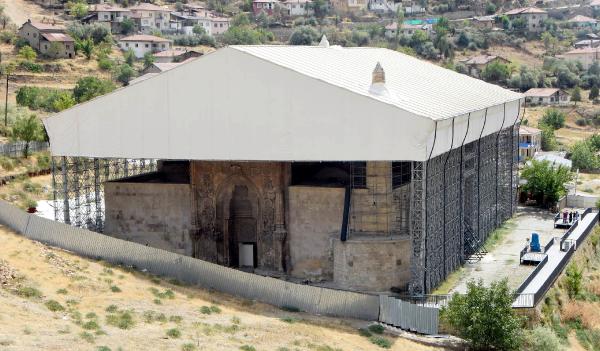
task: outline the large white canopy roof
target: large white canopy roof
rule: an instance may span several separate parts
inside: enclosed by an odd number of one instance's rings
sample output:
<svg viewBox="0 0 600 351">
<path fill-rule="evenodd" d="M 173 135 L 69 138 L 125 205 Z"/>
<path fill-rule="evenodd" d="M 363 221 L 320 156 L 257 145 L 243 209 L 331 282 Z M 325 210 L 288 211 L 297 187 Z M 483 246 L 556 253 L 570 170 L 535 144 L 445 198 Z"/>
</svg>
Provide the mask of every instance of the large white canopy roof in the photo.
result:
<svg viewBox="0 0 600 351">
<path fill-rule="evenodd" d="M 181 65 L 176 68 L 44 119 L 53 155 L 68 156 L 213 160 L 337 161 L 344 160 L 409 160 L 422 161 L 474 140 L 512 125 L 517 121 L 522 95 L 391 50 L 376 48 L 358 48 L 290 46 L 231 46 Z M 385 93 L 371 87 L 373 71 L 379 62 L 385 71 Z"/>
</svg>

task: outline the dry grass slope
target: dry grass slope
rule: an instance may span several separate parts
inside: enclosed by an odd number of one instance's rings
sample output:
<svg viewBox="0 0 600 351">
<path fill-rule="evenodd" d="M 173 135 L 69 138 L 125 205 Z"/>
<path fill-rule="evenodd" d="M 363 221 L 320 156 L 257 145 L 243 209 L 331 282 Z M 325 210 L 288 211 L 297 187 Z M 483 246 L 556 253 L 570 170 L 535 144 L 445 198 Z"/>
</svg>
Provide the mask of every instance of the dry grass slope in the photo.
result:
<svg viewBox="0 0 600 351">
<path fill-rule="evenodd" d="M 243 300 L 193 287 L 183 286 L 177 282 L 87 259 L 31 241 L 0 227 L 0 326 L 0 350 L 97 350 L 288 350 L 376 350 L 381 348 L 359 334 L 358 329 L 367 325 L 363 322 L 311 316 L 306 314 L 284 311 L 270 306 Z M 392 343 L 391 350 L 431 350 L 431 347 L 389 335 L 384 335 Z"/>
</svg>

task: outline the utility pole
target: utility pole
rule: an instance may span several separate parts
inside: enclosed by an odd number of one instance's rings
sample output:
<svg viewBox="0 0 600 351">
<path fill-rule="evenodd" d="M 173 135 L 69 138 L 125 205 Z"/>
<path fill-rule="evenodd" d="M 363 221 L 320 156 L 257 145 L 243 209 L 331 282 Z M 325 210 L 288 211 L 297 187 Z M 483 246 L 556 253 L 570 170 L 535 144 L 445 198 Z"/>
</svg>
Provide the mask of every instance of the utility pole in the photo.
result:
<svg viewBox="0 0 600 351">
<path fill-rule="evenodd" d="M 8 103 L 8 95 L 9 73 L 7 69 L 6 74 L 6 83 L 5 102 L 5 114 L 4 123 L 6 128 L 8 119 L 7 114 L 8 116 L 8 111 L 7 107 Z"/>
</svg>

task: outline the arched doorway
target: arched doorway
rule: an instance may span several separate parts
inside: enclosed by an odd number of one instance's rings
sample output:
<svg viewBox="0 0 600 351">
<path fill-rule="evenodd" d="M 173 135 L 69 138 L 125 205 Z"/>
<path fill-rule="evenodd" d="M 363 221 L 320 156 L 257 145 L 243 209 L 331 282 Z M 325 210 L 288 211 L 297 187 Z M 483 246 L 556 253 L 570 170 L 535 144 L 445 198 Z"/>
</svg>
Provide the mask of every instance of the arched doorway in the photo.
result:
<svg viewBox="0 0 600 351">
<path fill-rule="evenodd" d="M 244 185 L 236 185 L 233 190 L 229 208 L 229 249 L 230 265 L 236 267 L 244 266 L 245 267 L 251 266 L 256 267 L 257 257 L 257 252 L 256 248 L 257 240 L 257 219 L 253 207 L 253 199 L 250 198 L 248 187 Z"/>
</svg>

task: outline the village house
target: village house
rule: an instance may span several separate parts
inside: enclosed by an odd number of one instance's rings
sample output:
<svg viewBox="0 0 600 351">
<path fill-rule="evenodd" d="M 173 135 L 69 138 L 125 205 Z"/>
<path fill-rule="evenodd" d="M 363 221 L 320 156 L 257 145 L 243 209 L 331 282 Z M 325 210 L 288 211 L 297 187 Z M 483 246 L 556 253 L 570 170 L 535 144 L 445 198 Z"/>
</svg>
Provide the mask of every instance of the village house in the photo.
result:
<svg viewBox="0 0 600 351">
<path fill-rule="evenodd" d="M 505 13 L 511 22 L 511 27 L 514 27 L 515 20 L 522 20 L 524 23 L 524 30 L 531 32 L 540 32 L 544 31 L 544 23 L 548 17 L 548 13 L 544 10 L 534 7 L 527 7 L 525 8 L 519 8 L 511 10 Z"/>
<path fill-rule="evenodd" d="M 314 14 L 314 10 L 312 8 L 312 0 L 286 0 L 281 3 L 286 10 L 286 14 L 291 17 L 306 16 L 311 16 Z"/>
<path fill-rule="evenodd" d="M 574 47 L 577 49 L 586 48 L 597 48 L 600 44 L 600 39 L 583 39 L 585 40 L 581 40 L 574 43 Z"/>
<path fill-rule="evenodd" d="M 496 15 L 489 15 L 491 16 L 487 16 L 473 17 L 471 21 L 472 25 L 477 28 L 482 29 L 490 29 L 494 28 L 495 20 Z"/>
<path fill-rule="evenodd" d="M 541 151 L 541 140 L 542 138 L 540 129 L 534 128 L 529 126 L 521 125 L 519 128 L 519 161 L 524 161 L 533 157 L 534 157 L 537 152 Z"/>
<path fill-rule="evenodd" d="M 417 15 L 422 14 L 426 12 L 426 2 L 425 2 L 418 0 L 402 0 L 402 7 L 406 15 Z"/>
<path fill-rule="evenodd" d="M 383 14 L 396 13 L 398 9 L 402 7 L 402 2 L 396 2 L 392 0 L 369 0 L 368 7 L 371 12 L 374 12 L 379 14 Z"/>
<path fill-rule="evenodd" d="M 592 0 L 589 5 L 592 9 L 594 11 L 600 11 L 600 0 Z"/>
<path fill-rule="evenodd" d="M 205 29 L 206 34 L 211 35 L 212 24 L 210 18 L 206 17 L 200 16 L 193 12 L 171 12 L 170 28 L 174 30 L 179 34 L 183 34 L 192 35 L 194 26 L 200 26 Z"/>
<path fill-rule="evenodd" d="M 593 30 L 597 29 L 598 27 L 598 22 L 596 19 L 581 15 L 577 15 L 566 22 L 570 24 L 570 25 L 576 28 L 589 28 Z"/>
<path fill-rule="evenodd" d="M 154 59 L 154 63 L 164 63 L 181 62 L 186 60 L 192 58 L 198 57 L 204 55 L 201 52 L 186 48 L 177 47 L 172 49 L 159 52 L 153 54 Z"/>
<path fill-rule="evenodd" d="M 481 248 L 488 236 L 516 212 L 518 128 L 523 95 L 389 49 L 333 47 L 324 40 L 319 46 L 232 45 L 44 119 L 53 156 L 66 158 L 122 159 L 126 160 L 159 159 L 156 172 L 130 177 L 114 178 L 102 183 L 104 234 L 258 274 L 319 283 L 340 289 L 375 292 L 404 291 L 427 294 Z"/>
<path fill-rule="evenodd" d="M 159 30 L 168 29 L 170 26 L 170 9 L 149 3 L 140 3 L 129 8 L 132 14 L 131 16 L 136 22 L 140 30 L 145 33 L 149 33 L 153 30 Z"/>
<path fill-rule="evenodd" d="M 120 32 L 120 24 L 125 20 L 131 18 L 132 12 L 128 9 L 120 7 L 115 5 L 105 3 L 103 4 L 90 5 L 89 11 L 88 15 L 81 20 L 84 23 L 88 22 L 92 22 L 105 23 L 110 26 L 112 32 Z"/>
<path fill-rule="evenodd" d="M 211 27 L 210 35 L 221 35 L 227 31 L 229 29 L 230 25 L 231 19 L 227 17 L 223 17 L 216 15 L 214 17 L 210 17 Z"/>
<path fill-rule="evenodd" d="M 431 24 L 424 23 L 422 24 L 414 24 L 404 23 L 400 30 L 400 35 L 411 37 L 416 31 L 421 31 L 425 33 L 429 36 L 432 32 L 433 28 Z M 397 22 L 392 23 L 385 26 L 385 36 L 388 38 L 393 38 L 396 36 L 396 32 L 398 27 Z"/>
<path fill-rule="evenodd" d="M 75 57 L 74 44 L 74 40 L 66 32 L 66 28 L 62 25 L 57 24 L 53 22 L 49 23 L 43 22 L 36 22 L 29 20 L 20 27 L 18 33 L 19 37 L 26 40 L 33 49 L 46 56 L 54 58 L 71 58 Z"/>
<path fill-rule="evenodd" d="M 211 13 L 211 11 L 207 9 L 204 5 L 197 3 L 184 3 L 182 8 L 186 11 L 196 14 L 197 16 L 204 17 L 209 17 Z"/>
<path fill-rule="evenodd" d="M 570 98 L 569 94 L 565 91 L 561 89 L 555 88 L 533 88 L 525 92 L 526 100 L 529 103 L 533 105 L 556 105 L 565 104 L 569 102 Z"/>
<path fill-rule="evenodd" d="M 133 35 L 122 38 L 118 40 L 118 45 L 121 50 L 125 51 L 132 50 L 137 58 L 143 58 L 146 53 L 155 53 L 168 50 L 171 48 L 172 41 L 167 39 L 150 35 Z"/>
<path fill-rule="evenodd" d="M 588 69 L 594 62 L 598 61 L 600 56 L 599 52 L 600 48 L 596 47 L 586 47 L 578 49 L 574 49 L 562 54 L 560 57 L 569 60 L 577 61 L 581 63 L 584 69 Z"/>
<path fill-rule="evenodd" d="M 253 10 L 254 15 L 257 16 L 262 12 L 266 13 L 267 15 L 272 16 L 275 12 L 278 7 L 280 7 L 280 2 L 277 0 L 253 0 L 252 4 Z"/>
<path fill-rule="evenodd" d="M 484 55 L 479 55 L 466 59 L 459 61 L 464 64 L 467 69 L 467 73 L 473 77 L 480 78 L 483 71 L 488 65 L 494 62 L 499 62 L 505 64 L 510 64 L 510 61 L 502 57 L 494 55 L 482 54 Z"/>
</svg>

